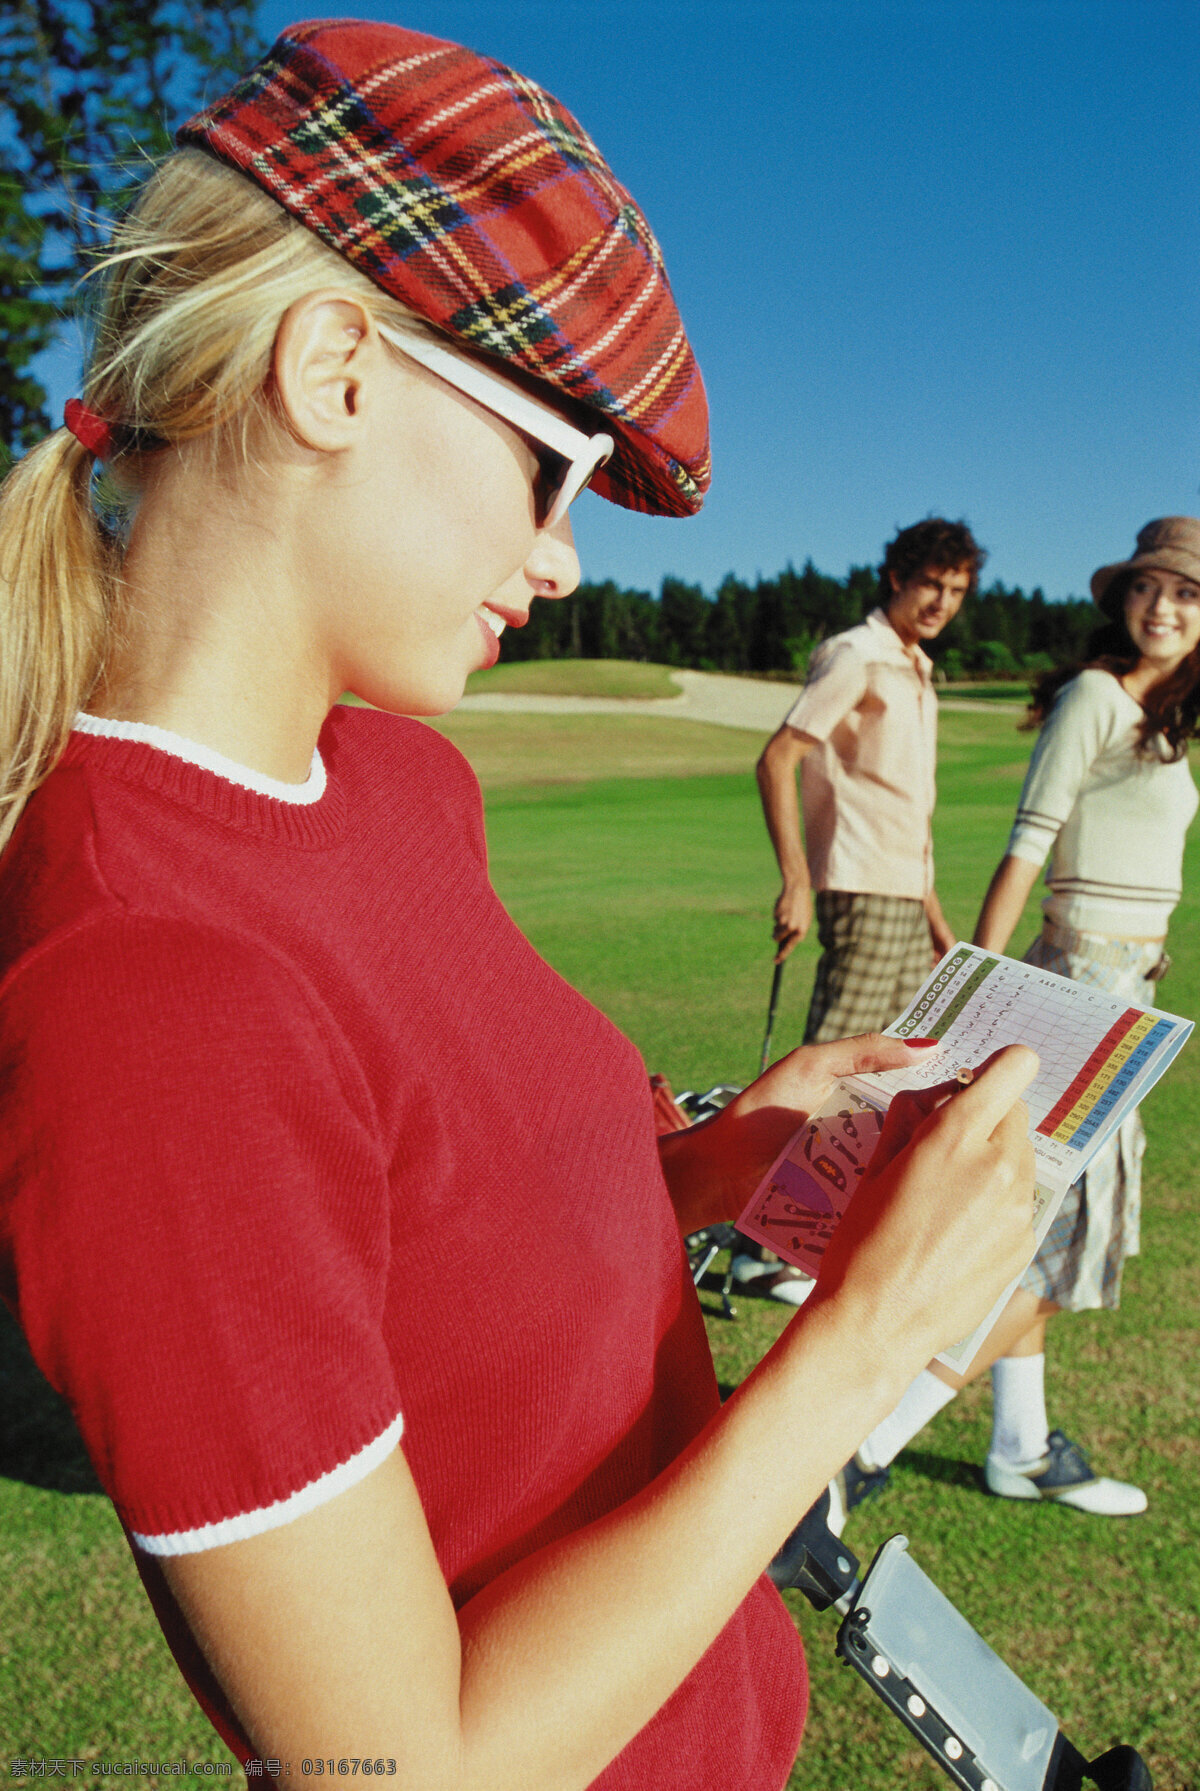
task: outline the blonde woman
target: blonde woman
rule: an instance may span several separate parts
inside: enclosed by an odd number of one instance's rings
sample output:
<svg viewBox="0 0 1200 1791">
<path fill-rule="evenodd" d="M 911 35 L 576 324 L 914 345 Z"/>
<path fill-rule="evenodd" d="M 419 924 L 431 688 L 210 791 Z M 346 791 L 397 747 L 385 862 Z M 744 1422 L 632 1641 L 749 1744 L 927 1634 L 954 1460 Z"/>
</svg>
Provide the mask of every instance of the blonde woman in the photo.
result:
<svg viewBox="0 0 1200 1791">
<path fill-rule="evenodd" d="M 806 1692 L 800 1644 L 763 1570 L 782 1538 L 924 1359 L 976 1321 L 1027 1249 L 1033 1172 L 1019 1097 L 1036 1060 L 1016 1048 L 876 1165 L 814 1297 L 752 1379 L 721 1409 L 678 1234 L 734 1214 L 788 1132 L 839 1071 L 909 1061 L 909 1047 L 869 1039 L 794 1053 L 711 1123 L 655 1144 L 649 1087 L 637 1051 L 533 954 L 488 886 L 478 786 L 453 748 L 409 716 L 443 713 L 537 598 L 565 597 L 579 576 L 566 507 L 585 482 L 630 508 L 680 516 L 700 507 L 708 466 L 704 393 L 647 224 L 574 119 L 531 82 L 469 51 L 393 27 L 336 21 L 293 27 L 235 91 L 191 124 L 114 241 L 84 398 L 10 476 L 0 501 L 5 789 L 0 1006 L 3 1287 L 48 1378 L 67 1395 L 182 1672 L 230 1747 L 317 1776 L 355 1755 L 405 1789 L 779 1791 L 798 1743 Z M 99 461 L 130 516 L 119 538 L 98 525 L 89 487 Z M 523 1267 L 531 1228 L 554 1249 L 555 1284 L 530 1288 Z M 337 706 L 348 688 L 375 708 Z"/>
</svg>

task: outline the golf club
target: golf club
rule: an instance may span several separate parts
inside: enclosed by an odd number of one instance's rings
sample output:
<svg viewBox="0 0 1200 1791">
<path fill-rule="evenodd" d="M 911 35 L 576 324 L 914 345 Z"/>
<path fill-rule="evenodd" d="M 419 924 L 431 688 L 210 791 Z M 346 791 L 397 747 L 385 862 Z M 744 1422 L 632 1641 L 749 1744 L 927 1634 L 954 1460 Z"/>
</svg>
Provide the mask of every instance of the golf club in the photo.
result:
<svg viewBox="0 0 1200 1791">
<path fill-rule="evenodd" d="M 786 961 L 781 958 L 774 966 L 765 1031 L 762 1048 L 759 1074 L 763 1073 L 767 1067 L 769 1050 L 778 1001 L 781 983 Z"/>
</svg>

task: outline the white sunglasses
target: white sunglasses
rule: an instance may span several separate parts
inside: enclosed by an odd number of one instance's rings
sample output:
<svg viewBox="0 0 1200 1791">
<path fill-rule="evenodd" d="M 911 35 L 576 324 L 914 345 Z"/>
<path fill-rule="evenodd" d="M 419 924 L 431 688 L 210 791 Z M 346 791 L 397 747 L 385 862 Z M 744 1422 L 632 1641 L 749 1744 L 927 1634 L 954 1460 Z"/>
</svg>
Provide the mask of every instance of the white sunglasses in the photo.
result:
<svg viewBox="0 0 1200 1791">
<path fill-rule="evenodd" d="M 564 518 L 570 505 L 590 481 L 595 472 L 612 454 L 616 443 L 606 432 L 588 436 L 549 407 L 500 376 L 420 333 L 404 333 L 378 322 L 379 335 L 391 346 L 514 427 L 536 445 L 550 450 L 555 459 L 550 467 L 539 454 L 542 477 L 537 494 L 538 528 L 551 528 Z"/>
</svg>

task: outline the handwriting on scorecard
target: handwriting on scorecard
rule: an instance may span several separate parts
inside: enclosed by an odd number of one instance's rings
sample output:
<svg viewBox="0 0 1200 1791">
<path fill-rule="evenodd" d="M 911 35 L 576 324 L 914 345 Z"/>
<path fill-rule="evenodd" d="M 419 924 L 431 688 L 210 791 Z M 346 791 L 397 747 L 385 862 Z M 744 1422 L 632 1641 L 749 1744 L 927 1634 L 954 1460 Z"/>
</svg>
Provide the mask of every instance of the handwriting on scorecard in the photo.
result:
<svg viewBox="0 0 1200 1791">
<path fill-rule="evenodd" d="M 885 1114 L 842 1084 L 838 1085 L 831 1103 L 814 1115 L 796 1135 L 766 1177 L 738 1222 L 741 1230 L 814 1277 L 829 1240 L 844 1213 L 876 1148 Z"/>
</svg>

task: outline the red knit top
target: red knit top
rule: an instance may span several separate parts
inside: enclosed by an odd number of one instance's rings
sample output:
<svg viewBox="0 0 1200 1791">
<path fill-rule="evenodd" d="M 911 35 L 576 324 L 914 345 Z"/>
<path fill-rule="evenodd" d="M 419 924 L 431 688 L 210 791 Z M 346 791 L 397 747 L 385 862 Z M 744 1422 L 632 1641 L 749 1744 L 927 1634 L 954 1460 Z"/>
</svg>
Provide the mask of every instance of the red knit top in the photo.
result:
<svg viewBox="0 0 1200 1791">
<path fill-rule="evenodd" d="M 245 1536 L 292 1519 L 372 1470 L 401 1436 L 452 1596 L 459 1606 L 515 1560 L 628 1501 L 688 1443 L 718 1407 L 711 1362 L 658 1163 L 647 1075 L 635 1048 L 543 962 L 507 917 L 487 878 L 479 788 L 461 756 L 430 728 L 362 710 L 337 709 L 320 737 L 326 788 L 306 804 L 263 794 L 147 741 L 79 735 L 27 809 L 0 866 L 0 1284 L 47 1379 L 67 1397 L 183 1672 L 222 1735 L 243 1758 L 251 1750 L 166 1589 L 156 1558 Z M 606 1791 L 778 1791 L 798 1745 L 806 1692 L 802 1653 L 783 1603 L 763 1579 L 670 1702 L 596 1781 Z"/>
</svg>

